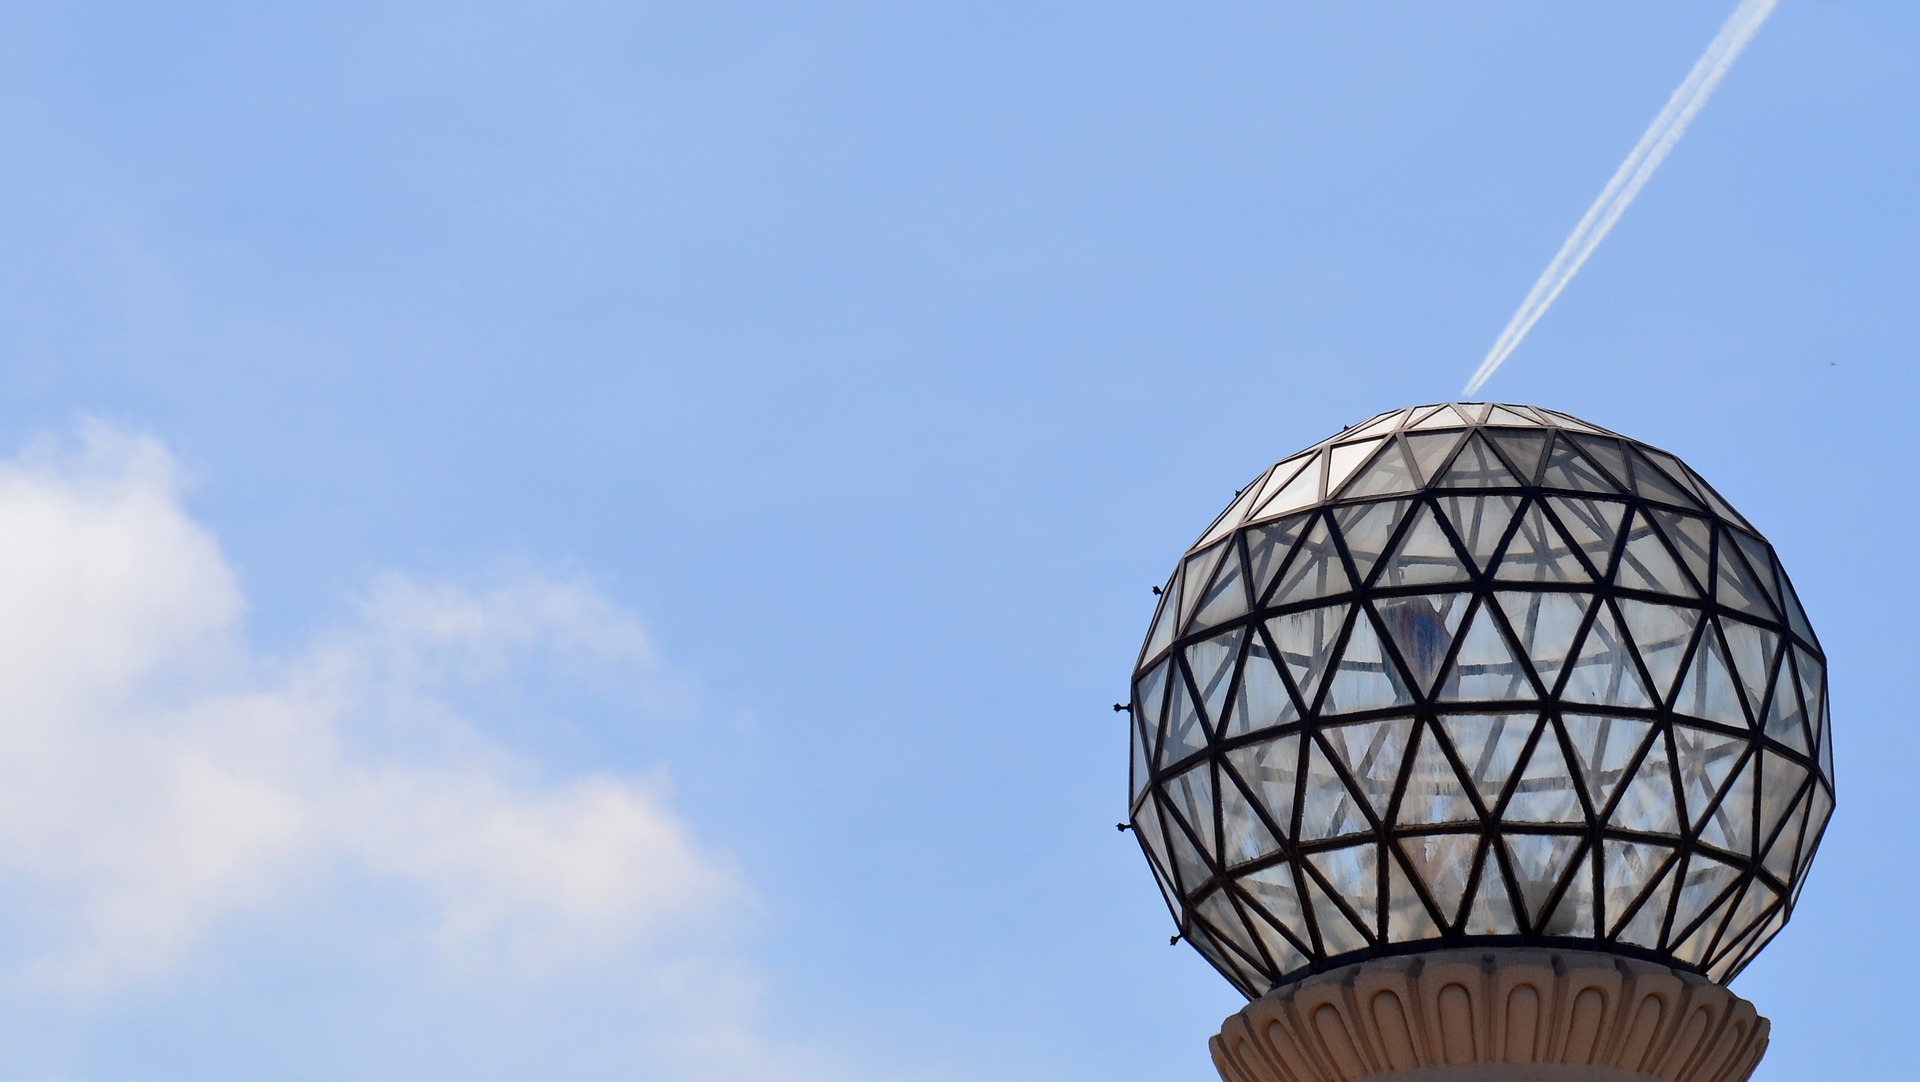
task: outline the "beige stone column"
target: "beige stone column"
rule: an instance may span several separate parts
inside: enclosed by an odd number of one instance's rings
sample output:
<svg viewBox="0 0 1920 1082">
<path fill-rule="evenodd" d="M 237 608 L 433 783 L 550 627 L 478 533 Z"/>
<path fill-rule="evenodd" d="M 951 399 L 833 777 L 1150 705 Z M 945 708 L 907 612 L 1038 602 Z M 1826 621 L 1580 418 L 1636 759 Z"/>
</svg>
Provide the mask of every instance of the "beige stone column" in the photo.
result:
<svg viewBox="0 0 1920 1082">
<path fill-rule="evenodd" d="M 1647 1082 L 1746 1082 L 1766 1049 L 1770 1024 L 1746 1001 L 1702 977 L 1654 963 L 1596 952 L 1516 948 L 1448 950 L 1362 962 L 1286 985 L 1230 1017 L 1210 1043 L 1215 1064 L 1225 1082 Z"/>
</svg>

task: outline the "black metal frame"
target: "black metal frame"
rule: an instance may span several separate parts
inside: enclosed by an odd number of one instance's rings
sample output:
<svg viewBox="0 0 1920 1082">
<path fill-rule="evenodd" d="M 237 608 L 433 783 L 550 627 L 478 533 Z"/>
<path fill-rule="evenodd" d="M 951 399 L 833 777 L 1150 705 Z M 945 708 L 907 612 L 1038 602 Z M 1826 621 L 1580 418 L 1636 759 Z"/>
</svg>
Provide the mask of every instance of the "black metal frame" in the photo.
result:
<svg viewBox="0 0 1920 1082">
<path fill-rule="evenodd" d="M 1823 653 L 1770 546 L 1700 478 L 1672 456 L 1562 414 L 1519 406 L 1448 404 L 1385 413 L 1272 467 L 1247 487 L 1188 552 L 1165 589 L 1133 678 L 1131 822 L 1184 937 L 1250 998 L 1292 979 L 1365 957 L 1467 943 L 1564 945 L 1644 956 L 1729 981 L 1786 922 L 1834 803 Z"/>
</svg>

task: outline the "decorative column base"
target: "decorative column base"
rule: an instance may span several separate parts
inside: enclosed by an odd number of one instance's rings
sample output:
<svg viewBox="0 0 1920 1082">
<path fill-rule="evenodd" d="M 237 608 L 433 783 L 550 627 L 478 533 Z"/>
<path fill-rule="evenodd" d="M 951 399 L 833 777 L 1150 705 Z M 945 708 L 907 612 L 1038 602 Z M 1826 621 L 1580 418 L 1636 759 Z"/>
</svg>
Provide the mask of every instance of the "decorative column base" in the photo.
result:
<svg viewBox="0 0 1920 1082">
<path fill-rule="evenodd" d="M 1228 1018 L 1210 1044 L 1214 1063 L 1225 1082 L 1638 1082 L 1745 1082 L 1764 1055 L 1770 1026 L 1747 1001 L 1702 977 L 1645 961 L 1595 952 L 1518 948 L 1441 950 L 1366 961 L 1285 985 Z"/>
</svg>

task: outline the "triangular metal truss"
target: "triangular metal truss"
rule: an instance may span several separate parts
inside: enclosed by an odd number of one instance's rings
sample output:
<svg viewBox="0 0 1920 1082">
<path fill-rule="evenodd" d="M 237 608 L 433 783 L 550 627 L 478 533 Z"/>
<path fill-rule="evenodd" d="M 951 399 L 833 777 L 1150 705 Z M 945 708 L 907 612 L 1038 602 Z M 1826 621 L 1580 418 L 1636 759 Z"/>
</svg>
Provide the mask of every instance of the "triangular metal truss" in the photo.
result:
<svg viewBox="0 0 1920 1082">
<path fill-rule="evenodd" d="M 1469 942 L 1579 945 L 1657 958 L 1726 982 L 1785 924 L 1834 804 L 1824 654 L 1769 543 L 1677 458 L 1555 411 L 1486 403 L 1425 406 L 1385 413 L 1272 467 L 1246 487 L 1186 555 L 1165 589 L 1132 682 L 1132 823 L 1185 937 L 1250 998 L 1290 979 L 1370 955 Z"/>
</svg>

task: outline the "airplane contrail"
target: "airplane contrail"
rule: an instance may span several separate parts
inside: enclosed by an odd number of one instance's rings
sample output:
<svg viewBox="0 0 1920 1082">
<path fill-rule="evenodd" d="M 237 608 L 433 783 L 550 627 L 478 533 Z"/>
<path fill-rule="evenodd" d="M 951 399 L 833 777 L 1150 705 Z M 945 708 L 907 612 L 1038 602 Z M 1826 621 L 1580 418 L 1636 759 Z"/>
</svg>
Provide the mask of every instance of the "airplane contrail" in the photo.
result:
<svg viewBox="0 0 1920 1082">
<path fill-rule="evenodd" d="M 1572 232 L 1543 274 L 1539 278 L 1464 389 L 1464 394 L 1474 394 L 1511 354 L 1594 251 L 1671 150 L 1728 70 L 1777 4 L 1777 0 L 1742 0 L 1703 54 Z"/>
</svg>

